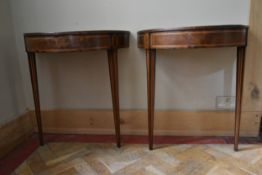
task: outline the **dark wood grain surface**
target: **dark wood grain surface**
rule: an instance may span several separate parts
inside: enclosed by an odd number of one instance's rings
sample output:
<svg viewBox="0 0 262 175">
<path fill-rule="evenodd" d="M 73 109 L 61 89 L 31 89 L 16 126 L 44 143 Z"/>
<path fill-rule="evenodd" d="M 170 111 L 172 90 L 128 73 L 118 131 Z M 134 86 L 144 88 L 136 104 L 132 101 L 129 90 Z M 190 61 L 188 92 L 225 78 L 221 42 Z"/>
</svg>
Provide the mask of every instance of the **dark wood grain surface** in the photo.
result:
<svg viewBox="0 0 262 175">
<path fill-rule="evenodd" d="M 139 31 L 138 34 L 138 46 L 141 48 L 169 49 L 172 48 L 197 48 L 220 47 L 230 47 L 241 46 L 246 45 L 247 39 L 246 35 L 248 30 L 247 26 L 239 25 L 227 25 L 223 26 L 207 26 L 193 27 L 189 27 L 170 29 L 154 29 Z"/>
<path fill-rule="evenodd" d="M 116 48 L 125 48 L 129 46 L 129 38 L 130 32 L 126 31 L 74 31 L 76 32 L 71 32 L 49 33 L 28 33 L 24 34 L 26 50 L 28 52 L 35 52 L 39 53 L 50 52 L 79 52 L 93 50 L 109 49 Z"/>
</svg>

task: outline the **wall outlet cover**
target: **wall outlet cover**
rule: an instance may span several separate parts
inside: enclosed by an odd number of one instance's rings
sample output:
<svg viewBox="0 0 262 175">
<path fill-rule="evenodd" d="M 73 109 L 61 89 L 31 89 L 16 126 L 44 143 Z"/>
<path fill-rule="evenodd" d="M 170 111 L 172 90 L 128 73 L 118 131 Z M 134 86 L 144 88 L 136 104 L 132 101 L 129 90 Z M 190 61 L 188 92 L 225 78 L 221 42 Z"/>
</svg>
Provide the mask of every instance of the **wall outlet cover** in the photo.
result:
<svg viewBox="0 0 262 175">
<path fill-rule="evenodd" d="M 231 110 L 235 108 L 235 96 L 217 96 L 216 99 L 216 108 L 219 109 L 224 109 Z"/>
</svg>

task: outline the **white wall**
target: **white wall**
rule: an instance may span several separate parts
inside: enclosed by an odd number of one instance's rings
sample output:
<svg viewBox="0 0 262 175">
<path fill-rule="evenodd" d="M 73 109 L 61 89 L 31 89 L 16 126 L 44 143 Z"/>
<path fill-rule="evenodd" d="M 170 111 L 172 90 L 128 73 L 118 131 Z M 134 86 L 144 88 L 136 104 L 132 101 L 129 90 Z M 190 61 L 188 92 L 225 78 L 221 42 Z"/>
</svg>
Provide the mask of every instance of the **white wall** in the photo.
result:
<svg viewBox="0 0 262 175">
<path fill-rule="evenodd" d="M 198 25 L 234 24 L 248 24 L 249 0 L 73 0 L 11 0 L 15 27 L 15 31 L 21 68 L 23 73 L 27 106 L 33 108 L 32 94 L 26 55 L 24 49 L 23 32 L 54 32 L 76 30 L 121 29 L 131 31 L 130 48 L 119 51 L 120 96 L 121 109 L 146 109 L 146 75 L 145 52 L 136 46 L 136 32 L 142 29 L 175 27 Z M 235 86 L 235 64 L 236 50 L 232 48 L 221 48 L 219 49 L 173 50 L 158 52 L 156 90 L 156 108 L 163 109 L 215 110 L 215 96 L 233 95 Z M 77 108 L 100 109 L 111 108 L 111 97 L 106 53 L 102 51 L 96 51 L 85 53 L 59 54 L 45 54 L 38 57 L 40 91 L 43 109 L 64 108 Z"/>
<path fill-rule="evenodd" d="M 0 126 L 12 120 L 20 115 L 25 112 L 24 90 L 22 85 L 21 74 L 18 62 L 18 57 L 16 51 L 16 46 L 14 36 L 13 28 L 12 24 L 10 6 L 9 8 L 8 0 L 1 0 L 0 3 Z"/>
</svg>

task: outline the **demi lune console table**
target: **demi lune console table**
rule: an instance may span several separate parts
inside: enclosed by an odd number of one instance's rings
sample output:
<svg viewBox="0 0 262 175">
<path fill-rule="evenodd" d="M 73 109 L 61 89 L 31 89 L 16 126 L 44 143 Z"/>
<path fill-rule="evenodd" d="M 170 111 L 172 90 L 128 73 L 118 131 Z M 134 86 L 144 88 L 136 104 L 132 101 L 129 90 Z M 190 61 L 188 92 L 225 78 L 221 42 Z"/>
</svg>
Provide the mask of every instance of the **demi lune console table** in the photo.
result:
<svg viewBox="0 0 262 175">
<path fill-rule="evenodd" d="M 31 79 L 34 101 L 35 109 L 35 113 L 37 122 L 40 145 L 44 145 L 41 116 L 40 103 L 38 85 L 36 64 L 35 53 L 55 53 L 78 52 L 83 52 L 93 50 L 107 50 L 108 58 L 109 70 L 111 86 L 112 96 L 113 110 L 115 129 L 117 147 L 121 147 L 120 130 L 119 105 L 118 78 L 118 68 L 117 53 L 118 49 L 123 48 L 129 47 L 129 39 L 130 31 L 107 30 L 109 31 L 80 31 L 72 32 L 50 33 L 28 33 L 24 34 L 25 46 L 28 57 Z"/>
<path fill-rule="evenodd" d="M 172 49 L 195 48 L 203 48 L 226 47 L 237 47 L 237 67 L 236 90 L 236 97 L 235 120 L 234 143 L 234 148 L 237 152 L 238 149 L 240 126 L 241 105 L 243 84 L 244 67 L 245 59 L 245 50 L 247 43 L 247 35 L 248 27 L 241 25 L 223 25 L 221 26 L 206 26 L 190 27 L 170 29 L 152 29 L 140 31 L 138 33 L 138 47 L 146 50 L 147 73 L 148 113 L 149 146 L 149 149 L 153 150 L 153 136 L 154 120 L 155 86 L 155 74 L 156 52 L 157 49 Z"/>
</svg>

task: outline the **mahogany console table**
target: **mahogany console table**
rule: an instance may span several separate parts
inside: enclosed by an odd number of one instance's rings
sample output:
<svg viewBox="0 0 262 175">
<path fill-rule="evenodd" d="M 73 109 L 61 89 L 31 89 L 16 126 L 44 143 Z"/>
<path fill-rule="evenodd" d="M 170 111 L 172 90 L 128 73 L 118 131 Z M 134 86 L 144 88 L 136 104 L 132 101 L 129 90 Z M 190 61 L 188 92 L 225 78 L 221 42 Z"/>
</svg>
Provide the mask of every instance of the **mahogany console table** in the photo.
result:
<svg viewBox="0 0 262 175">
<path fill-rule="evenodd" d="M 39 96 L 37 74 L 35 54 L 38 53 L 50 53 L 73 52 L 82 52 L 94 50 L 107 50 L 111 85 L 113 108 L 116 138 L 117 147 L 121 147 L 120 134 L 119 102 L 118 81 L 118 73 L 117 50 L 120 48 L 125 48 L 129 47 L 129 38 L 130 32 L 126 31 L 79 31 L 77 32 L 72 32 L 50 33 L 28 33 L 24 34 L 25 43 L 26 51 L 28 55 L 29 65 L 32 85 L 35 108 L 35 113 L 37 121 L 40 145 L 44 145 L 41 117 L 40 103 Z"/>
<path fill-rule="evenodd" d="M 237 59 L 236 100 L 235 117 L 234 148 L 237 152 L 238 149 L 240 126 L 241 105 L 243 84 L 244 65 L 245 59 L 245 48 L 247 44 L 247 35 L 248 27 L 241 25 L 223 25 L 221 26 L 206 26 L 192 27 L 169 29 L 154 29 L 139 31 L 138 34 L 138 47 L 146 50 L 147 70 L 148 101 L 148 118 L 149 140 L 149 149 L 153 149 L 154 108 L 155 80 L 155 73 L 156 51 L 158 49 L 172 49 L 195 48 L 202 48 L 225 47 L 237 47 Z"/>
</svg>

